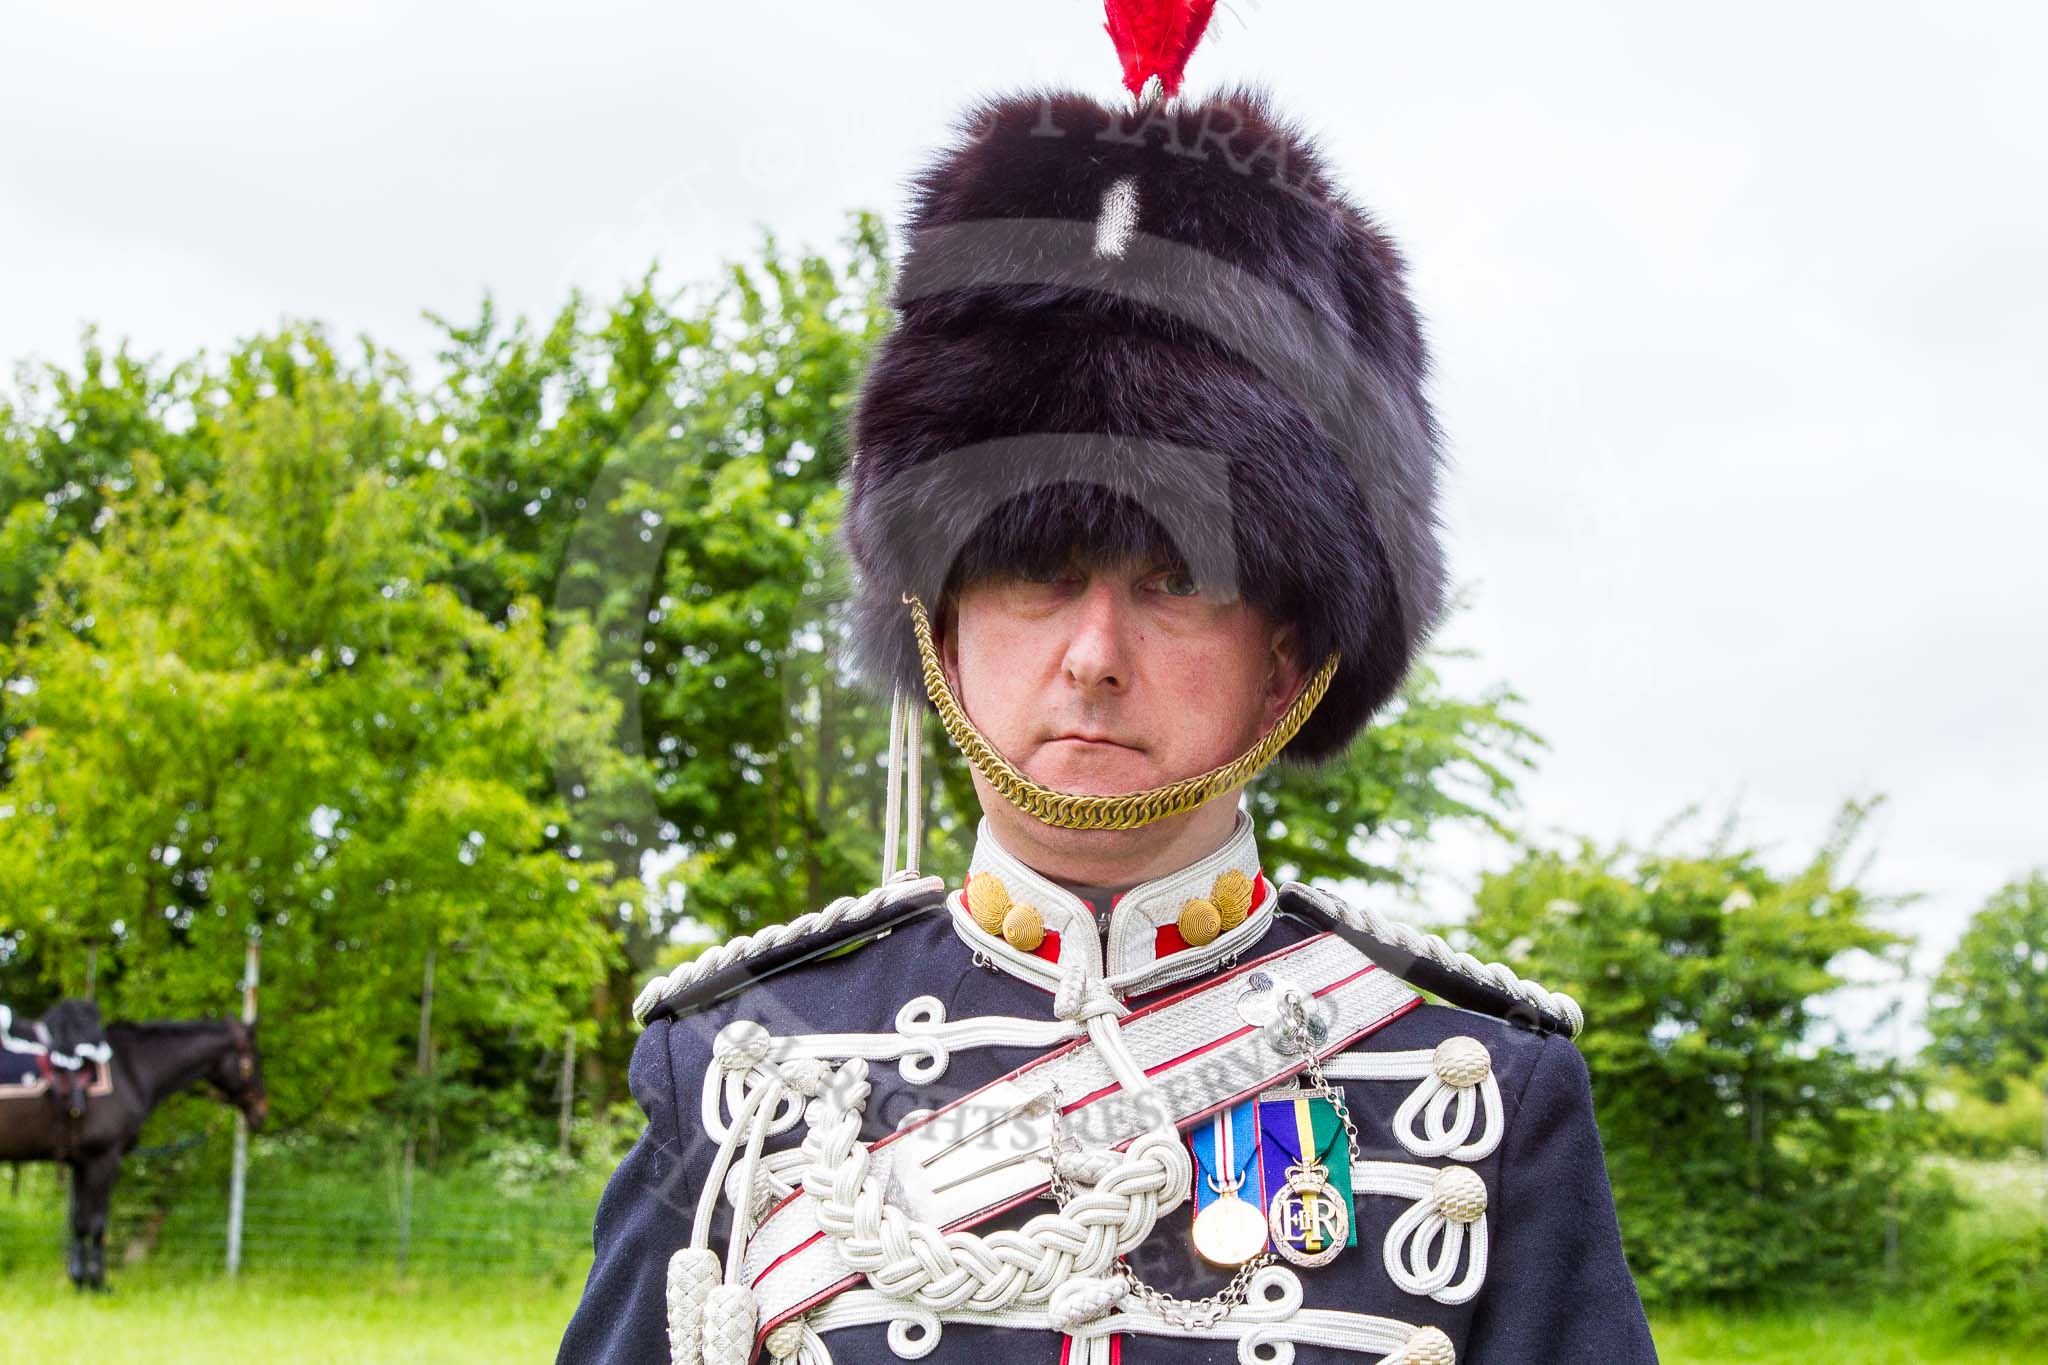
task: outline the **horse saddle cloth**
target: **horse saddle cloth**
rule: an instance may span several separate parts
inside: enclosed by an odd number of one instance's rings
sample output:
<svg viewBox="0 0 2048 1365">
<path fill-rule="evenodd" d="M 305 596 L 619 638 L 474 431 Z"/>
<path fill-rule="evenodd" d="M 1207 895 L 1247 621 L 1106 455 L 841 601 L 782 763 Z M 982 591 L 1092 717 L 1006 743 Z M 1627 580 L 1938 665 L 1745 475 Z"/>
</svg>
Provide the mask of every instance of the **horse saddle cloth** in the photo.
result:
<svg viewBox="0 0 2048 1365">
<path fill-rule="evenodd" d="M 60 1002 L 40 1019 L 19 1022 L 10 1007 L 0 1003 L 0 1096 L 39 1094 L 54 1087 L 84 1092 L 94 1070 L 102 1073 L 112 1054 L 100 1025 L 97 1008 L 89 1002 L 69 1000 Z"/>
</svg>

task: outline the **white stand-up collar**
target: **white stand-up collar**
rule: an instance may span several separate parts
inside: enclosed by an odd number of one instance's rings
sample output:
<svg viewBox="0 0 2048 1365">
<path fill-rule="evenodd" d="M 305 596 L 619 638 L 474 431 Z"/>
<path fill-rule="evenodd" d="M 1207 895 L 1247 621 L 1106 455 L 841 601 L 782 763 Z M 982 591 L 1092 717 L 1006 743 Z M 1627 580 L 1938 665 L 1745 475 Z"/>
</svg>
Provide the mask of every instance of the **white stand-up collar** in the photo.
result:
<svg viewBox="0 0 2048 1365">
<path fill-rule="evenodd" d="M 1135 886 L 1116 899 L 1109 912 L 1107 933 L 1100 932 L 1094 906 L 1031 868 L 1002 846 L 985 819 L 979 825 L 968 878 L 989 874 L 1000 880 L 1012 902 L 1037 909 L 1048 935 L 1058 934 L 1057 961 L 1015 948 L 1000 935 L 982 930 L 968 910 L 965 889 L 951 893 L 950 908 L 954 929 L 970 948 L 1001 970 L 1053 990 L 1065 975 L 1078 970 L 1119 995 L 1139 993 L 1206 973 L 1246 952 L 1270 927 L 1275 896 L 1261 880 L 1259 859 L 1250 816 L 1239 810 L 1232 833 L 1220 847 L 1186 867 Z M 1257 887 L 1253 908 L 1243 923 L 1201 946 L 1182 946 L 1161 954 L 1161 930 L 1176 925 L 1189 900 L 1211 897 L 1217 879 L 1229 870 L 1240 873 Z"/>
</svg>

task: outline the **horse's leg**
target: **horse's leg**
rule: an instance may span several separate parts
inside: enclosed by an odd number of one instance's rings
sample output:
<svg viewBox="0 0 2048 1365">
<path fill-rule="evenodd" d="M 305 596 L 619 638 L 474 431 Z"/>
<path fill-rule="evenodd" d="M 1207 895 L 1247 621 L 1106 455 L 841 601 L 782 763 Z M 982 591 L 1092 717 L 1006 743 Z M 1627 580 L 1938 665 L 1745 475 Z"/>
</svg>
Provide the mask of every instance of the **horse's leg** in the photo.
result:
<svg viewBox="0 0 2048 1365">
<path fill-rule="evenodd" d="M 117 1147 L 94 1152 L 75 1167 L 73 1232 L 84 1267 L 83 1287 L 105 1291 L 104 1239 L 108 1221 L 111 1193 L 119 1168 L 121 1153 Z"/>
<path fill-rule="evenodd" d="M 87 1272 L 84 1241 L 81 1230 L 86 1220 L 82 1192 L 84 1183 L 81 1166 L 78 1162 L 65 1162 L 68 1173 L 68 1202 L 70 1218 L 70 1232 L 67 1248 L 67 1273 L 75 1287 L 80 1290 L 87 1288 Z"/>
</svg>

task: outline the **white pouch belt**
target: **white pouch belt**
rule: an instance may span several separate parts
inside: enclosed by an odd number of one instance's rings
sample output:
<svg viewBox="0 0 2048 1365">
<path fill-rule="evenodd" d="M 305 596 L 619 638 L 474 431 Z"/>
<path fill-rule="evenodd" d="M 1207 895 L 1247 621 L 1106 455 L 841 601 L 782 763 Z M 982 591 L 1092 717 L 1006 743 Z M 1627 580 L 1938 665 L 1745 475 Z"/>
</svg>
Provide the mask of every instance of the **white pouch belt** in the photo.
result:
<svg viewBox="0 0 2048 1365">
<path fill-rule="evenodd" d="M 1056 1089 L 1067 1139 L 1086 1147 L 1120 1148 L 1159 1123 L 1160 1115 L 1123 1092 L 1091 1041 L 1081 1038 L 873 1143 L 871 1167 L 885 1179 L 888 1199 L 918 1220 L 956 1231 L 971 1228 L 1037 1196 L 1048 1187 L 1048 1165 L 1032 1154 L 1044 1150 L 1053 1127 L 1049 1112 L 1031 1106 Z M 1154 1085 L 1152 1104 L 1163 1104 L 1181 1130 L 1298 1073 L 1304 1058 L 1280 1048 L 1274 1032 L 1246 1020 L 1259 1017 L 1256 997 L 1239 1008 L 1260 972 L 1277 992 L 1291 987 L 1315 998 L 1315 1015 L 1327 1029 L 1317 1055 L 1327 1059 L 1421 1003 L 1416 991 L 1335 936 L 1324 934 L 1296 943 L 1129 1014 L 1120 1021 L 1121 1040 Z M 780 1324 L 863 1282 L 817 1225 L 812 1197 L 800 1190 L 768 1212 L 747 1242 L 739 1282 L 751 1287 L 760 1306 L 756 1346 Z"/>
</svg>

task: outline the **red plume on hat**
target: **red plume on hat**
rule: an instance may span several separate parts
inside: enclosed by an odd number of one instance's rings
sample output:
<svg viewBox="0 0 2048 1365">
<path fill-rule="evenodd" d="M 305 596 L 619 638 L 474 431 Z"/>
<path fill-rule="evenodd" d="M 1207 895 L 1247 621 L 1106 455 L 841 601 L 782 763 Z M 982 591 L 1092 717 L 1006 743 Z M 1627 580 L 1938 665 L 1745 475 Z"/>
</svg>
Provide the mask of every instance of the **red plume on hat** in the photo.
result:
<svg viewBox="0 0 2048 1365">
<path fill-rule="evenodd" d="M 1165 95 L 1177 95 L 1189 58 L 1207 28 L 1215 6 L 1215 0 L 1105 0 L 1106 27 L 1123 66 L 1125 86 L 1140 99 L 1149 80 L 1157 78 Z"/>
</svg>

